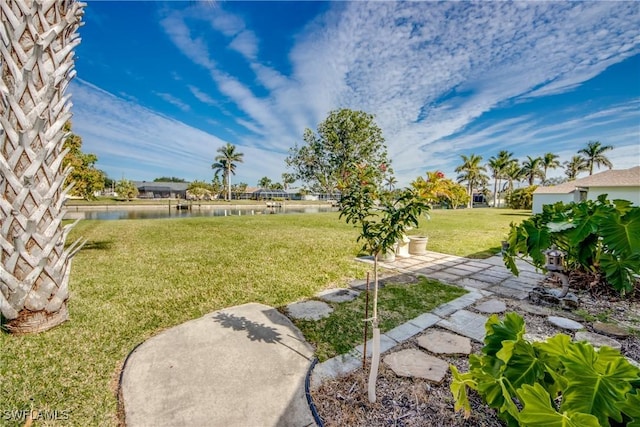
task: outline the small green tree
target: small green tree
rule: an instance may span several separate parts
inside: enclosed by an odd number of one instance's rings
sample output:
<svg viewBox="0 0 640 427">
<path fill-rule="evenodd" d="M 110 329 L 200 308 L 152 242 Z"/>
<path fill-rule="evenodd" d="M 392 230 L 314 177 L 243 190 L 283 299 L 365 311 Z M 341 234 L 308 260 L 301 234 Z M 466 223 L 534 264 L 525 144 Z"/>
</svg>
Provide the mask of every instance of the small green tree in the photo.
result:
<svg viewBox="0 0 640 427">
<path fill-rule="evenodd" d="M 63 169 L 71 168 L 71 171 L 66 180 L 66 184 L 73 183 L 73 187 L 70 191 L 71 195 L 81 197 L 87 200 L 91 200 L 95 199 L 95 193 L 104 189 L 105 177 L 104 173 L 95 167 L 98 157 L 94 154 L 82 152 L 82 139 L 80 136 L 70 133 L 64 143 L 63 148 L 68 150 L 62 162 Z M 71 132 L 71 122 L 67 122 L 64 126 L 64 132 Z"/>
<path fill-rule="evenodd" d="M 137 188 L 131 180 L 122 179 L 116 183 L 115 187 L 115 191 L 119 197 L 127 199 L 129 201 L 134 198 L 136 198 L 139 192 Z"/>
<path fill-rule="evenodd" d="M 188 185 L 187 190 L 187 196 L 194 199 L 198 200 L 209 199 L 212 197 L 211 185 L 206 183 L 207 182 L 195 180 Z"/>
<path fill-rule="evenodd" d="M 342 195 L 340 202 L 340 218 L 345 218 L 347 223 L 352 224 L 360 228 L 360 235 L 357 240 L 363 242 L 363 250 L 373 255 L 374 265 L 374 282 L 373 313 L 372 320 L 374 335 L 373 353 L 369 383 L 369 402 L 376 402 L 375 389 L 379 360 L 379 349 L 380 331 L 378 327 L 377 307 L 378 291 L 378 262 L 379 256 L 394 248 L 396 244 L 405 234 L 408 227 L 417 227 L 420 215 L 428 211 L 429 206 L 416 189 L 407 188 L 396 193 L 381 191 L 378 181 L 379 167 L 364 163 L 352 164 L 350 169 L 344 174 L 344 178 L 339 185 Z"/>
<path fill-rule="evenodd" d="M 355 111 L 348 109 L 341 109 L 330 112 L 327 118 L 318 125 L 317 133 L 307 128 L 303 135 L 304 145 L 300 146 L 294 146 L 286 160 L 287 166 L 293 169 L 295 177 L 309 184 L 313 188 L 331 194 L 353 163 L 363 162 L 369 164 L 381 166 L 375 172 L 373 178 L 376 183 L 381 183 L 387 171 L 390 162 L 388 158 L 382 131 L 376 124 L 372 115 L 361 111 Z"/>
<path fill-rule="evenodd" d="M 518 189 L 508 194 L 507 199 L 507 203 L 510 209 L 532 209 L 533 196 L 533 192 L 537 189 L 538 185 L 534 185 Z"/>
</svg>

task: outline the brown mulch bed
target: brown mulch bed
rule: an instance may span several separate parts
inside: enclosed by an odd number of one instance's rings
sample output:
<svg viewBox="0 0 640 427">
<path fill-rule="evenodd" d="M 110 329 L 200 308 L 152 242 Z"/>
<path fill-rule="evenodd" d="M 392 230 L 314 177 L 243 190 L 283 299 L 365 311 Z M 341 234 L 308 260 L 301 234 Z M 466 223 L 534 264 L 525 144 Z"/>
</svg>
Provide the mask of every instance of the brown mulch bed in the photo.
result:
<svg viewBox="0 0 640 427">
<path fill-rule="evenodd" d="M 377 402 L 370 404 L 367 396 L 368 364 L 366 370 L 360 369 L 346 376 L 325 382 L 317 389 L 311 391 L 313 401 L 325 426 L 484 426 L 488 427 L 505 425 L 497 416 L 494 410 L 488 408 L 474 392 L 470 393 L 472 412 L 470 418 L 465 419 L 462 414 L 454 412 L 454 402 L 450 390 L 451 374 L 447 375 L 441 384 L 435 384 L 425 380 L 399 377 L 381 362 L 376 389 Z M 592 321 L 597 318 L 636 330 L 635 334 L 623 339 L 618 339 L 622 345 L 621 354 L 640 362 L 640 296 L 622 298 L 593 285 L 574 292 L 580 297 L 580 313 L 589 319 L 582 318 L 573 313 L 559 310 L 553 314 L 571 318 L 581 322 L 589 331 L 593 331 Z M 559 332 L 573 336 L 572 332 L 558 330 L 546 322 L 546 316 L 529 314 L 517 309 L 517 300 L 505 299 L 509 311 L 518 311 L 525 319 L 527 332 L 538 335 L 552 336 Z M 437 355 L 463 372 L 468 371 L 468 356 L 443 356 Z M 416 337 L 390 350 L 391 352 L 407 348 L 418 348 Z M 473 342 L 472 351 L 479 353 L 483 345 Z"/>
</svg>

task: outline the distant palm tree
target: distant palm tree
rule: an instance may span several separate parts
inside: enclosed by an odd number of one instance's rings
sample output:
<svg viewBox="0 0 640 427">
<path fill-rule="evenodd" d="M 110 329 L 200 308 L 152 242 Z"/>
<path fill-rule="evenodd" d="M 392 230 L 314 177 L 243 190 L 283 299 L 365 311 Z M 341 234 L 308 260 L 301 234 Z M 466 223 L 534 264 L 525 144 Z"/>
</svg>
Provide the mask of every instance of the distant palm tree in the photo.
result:
<svg viewBox="0 0 640 427">
<path fill-rule="evenodd" d="M 487 184 L 489 179 L 486 173 L 486 167 L 480 164 L 482 157 L 478 155 L 472 154 L 470 156 L 462 155 L 463 164 L 457 167 L 454 171 L 459 173 L 457 178 L 458 182 L 467 182 L 467 189 L 470 199 L 468 203 L 468 207 L 473 208 L 473 189 L 479 186 Z"/>
<path fill-rule="evenodd" d="M 387 175 L 385 178 L 385 185 L 386 185 L 389 192 L 393 191 L 394 188 L 398 181 L 397 180 L 393 175 Z"/>
<path fill-rule="evenodd" d="M 588 166 L 586 161 L 583 157 L 579 155 L 574 155 L 570 161 L 564 161 L 563 165 L 565 169 L 565 173 L 569 180 L 575 180 L 580 172 L 588 170 Z"/>
<path fill-rule="evenodd" d="M 527 156 L 527 160 L 522 161 L 522 175 L 527 178 L 530 186 L 534 184 L 535 178 L 543 178 L 542 162 L 542 158 L 539 157 L 533 158 L 531 156 Z"/>
<path fill-rule="evenodd" d="M 501 181 L 504 176 L 504 171 L 508 164 L 515 161 L 513 158 L 513 153 L 509 152 L 506 150 L 501 150 L 497 156 L 492 156 L 488 161 L 487 165 L 490 169 L 492 174 L 491 176 L 494 180 L 494 199 L 493 206 L 498 208 L 498 197 L 499 189 L 501 185 Z"/>
<path fill-rule="evenodd" d="M 269 178 L 265 176 L 258 181 L 258 186 L 263 189 L 270 189 L 272 185 L 272 180 Z"/>
<path fill-rule="evenodd" d="M 609 159 L 602 153 L 613 149 L 613 146 L 607 145 L 603 145 L 598 141 L 590 141 L 585 148 L 578 151 L 579 154 L 584 154 L 587 167 L 589 171 L 589 175 L 593 175 L 593 169 L 594 163 L 598 168 L 602 165 L 612 169 L 613 166 Z"/>
<path fill-rule="evenodd" d="M 216 151 L 220 154 L 213 159 L 217 162 L 211 165 L 214 170 L 223 170 L 223 177 L 226 182 L 227 192 L 227 200 L 231 200 L 231 174 L 235 175 L 236 163 L 242 163 L 244 154 L 236 151 L 236 146 L 228 142 L 225 146 L 219 147 Z"/>
<path fill-rule="evenodd" d="M 514 160 L 507 165 L 504 170 L 504 177 L 506 181 L 506 186 L 507 194 L 510 196 L 513 191 L 514 187 L 514 182 L 519 182 L 523 177 L 523 173 L 521 168 L 518 162 Z"/>
<path fill-rule="evenodd" d="M 550 152 L 545 154 L 542 158 L 543 175 L 542 177 L 543 185 L 547 180 L 547 175 L 548 169 L 555 169 L 560 167 L 559 156 Z"/>
</svg>

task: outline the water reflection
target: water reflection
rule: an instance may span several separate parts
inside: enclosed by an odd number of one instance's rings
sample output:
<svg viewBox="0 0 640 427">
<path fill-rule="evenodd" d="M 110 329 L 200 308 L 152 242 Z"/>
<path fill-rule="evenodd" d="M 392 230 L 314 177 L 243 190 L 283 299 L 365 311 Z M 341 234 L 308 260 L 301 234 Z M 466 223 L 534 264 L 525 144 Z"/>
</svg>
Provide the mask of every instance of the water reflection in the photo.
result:
<svg viewBox="0 0 640 427">
<path fill-rule="evenodd" d="M 337 208 L 326 206 L 285 207 L 271 208 L 237 208 L 199 207 L 195 206 L 188 210 L 180 210 L 173 206 L 170 208 L 147 208 L 119 209 L 116 207 L 101 209 L 81 210 L 74 207 L 69 207 L 65 218 L 73 219 L 109 220 L 132 219 L 156 219 L 223 216 L 239 216 L 273 214 L 309 213 L 332 212 L 338 212 Z"/>
</svg>

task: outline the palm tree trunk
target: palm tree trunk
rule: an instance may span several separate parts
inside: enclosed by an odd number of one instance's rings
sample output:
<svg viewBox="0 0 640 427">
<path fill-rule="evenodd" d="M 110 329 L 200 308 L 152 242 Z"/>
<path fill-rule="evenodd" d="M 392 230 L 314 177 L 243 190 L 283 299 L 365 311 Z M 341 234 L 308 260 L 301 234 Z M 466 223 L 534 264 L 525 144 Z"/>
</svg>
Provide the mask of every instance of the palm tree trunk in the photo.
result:
<svg viewBox="0 0 640 427">
<path fill-rule="evenodd" d="M 69 96 L 64 94 L 74 74 L 74 49 L 80 42 L 77 32 L 85 4 L 72 1 L 1 0 L 0 5 L 0 138 L 2 145 L 0 164 L 0 309 L 6 329 L 14 333 L 27 333 L 44 331 L 67 320 L 68 284 L 72 257 L 81 245 L 77 241 L 65 250 L 65 241 L 72 225 L 61 226 L 65 210 L 63 205 L 71 186 L 63 187 L 70 169 L 62 170 L 63 144 L 66 136 L 62 126 L 71 118 Z"/>
</svg>

